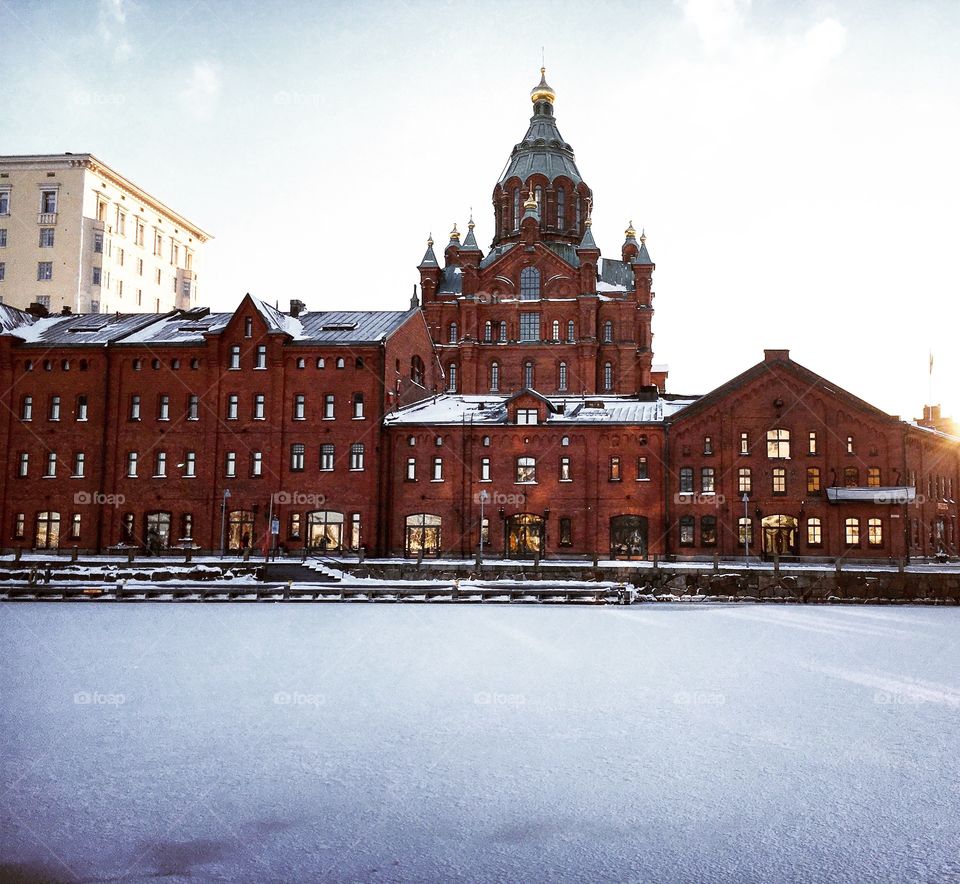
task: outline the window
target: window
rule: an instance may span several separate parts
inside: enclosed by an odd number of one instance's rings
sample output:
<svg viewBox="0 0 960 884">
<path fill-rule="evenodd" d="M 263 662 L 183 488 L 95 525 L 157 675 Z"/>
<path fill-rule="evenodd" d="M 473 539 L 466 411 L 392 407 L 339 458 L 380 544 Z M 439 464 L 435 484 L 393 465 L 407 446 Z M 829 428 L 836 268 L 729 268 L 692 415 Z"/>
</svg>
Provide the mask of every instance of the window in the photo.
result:
<svg viewBox="0 0 960 884">
<path fill-rule="evenodd" d="M 520 278 L 520 300 L 537 300 L 540 296 L 540 273 L 538 269 L 533 267 L 526 267 L 521 271 Z"/>
<path fill-rule="evenodd" d="M 255 358 L 255 369 L 262 370 L 267 368 L 267 346 L 262 344 L 257 346 Z"/>
<path fill-rule="evenodd" d="M 559 522 L 559 545 L 562 546 L 567 547 L 572 545 L 572 525 L 570 517 L 562 517 Z"/>
<path fill-rule="evenodd" d="M 852 435 L 848 435 L 846 439 L 846 452 L 851 455 L 855 454 L 855 449 L 854 438 Z"/>
<path fill-rule="evenodd" d="M 536 425 L 538 422 L 538 410 L 534 408 L 535 409 L 517 409 L 517 416 L 516 423 L 519 425 Z"/>
<path fill-rule="evenodd" d="M 17 513 L 15 518 L 14 535 L 17 539 L 25 537 L 25 513 Z"/>
<path fill-rule="evenodd" d="M 188 395 L 187 420 L 195 421 L 199 419 L 199 395 Z"/>
<path fill-rule="evenodd" d="M 783 468 L 774 468 L 772 471 L 772 493 L 776 495 L 782 495 L 786 494 L 786 470 Z"/>
<path fill-rule="evenodd" d="M 818 451 L 818 441 L 817 432 L 813 431 L 810 431 L 808 437 L 808 455 L 816 455 Z"/>
<path fill-rule="evenodd" d="M 753 541 L 752 520 L 748 517 L 740 517 L 738 520 L 738 541 L 741 546 L 749 545 Z"/>
<path fill-rule="evenodd" d="M 80 539 L 81 535 L 81 531 L 82 519 L 81 514 L 78 513 L 73 515 L 71 519 L 70 536 L 71 539 Z"/>
<path fill-rule="evenodd" d="M 738 473 L 738 494 L 748 494 L 752 493 L 752 472 L 750 468 L 739 468 Z"/>
<path fill-rule="evenodd" d="M 235 451 L 227 451 L 225 454 L 225 477 L 230 478 L 236 477 L 237 456 Z"/>
<path fill-rule="evenodd" d="M 498 392 L 500 385 L 500 368 L 498 362 L 493 362 L 490 366 L 490 381 L 489 386 L 491 392 Z"/>
<path fill-rule="evenodd" d="M 565 192 L 563 188 L 559 188 L 556 195 L 557 221 L 557 227 L 562 230 L 565 228 Z"/>
<path fill-rule="evenodd" d="M 613 370 L 611 362 L 605 362 L 603 368 L 603 388 L 606 393 L 612 391 L 613 385 Z"/>
<path fill-rule="evenodd" d="M 457 363 L 450 363 L 447 368 L 447 375 L 448 381 L 447 392 L 453 393 L 457 392 Z"/>
<path fill-rule="evenodd" d="M 9 215 L 9 200 L 10 194 L 8 190 L 2 190 L 0 193 L 0 215 Z"/>
<path fill-rule="evenodd" d="M 416 481 L 416 457 L 408 457 L 406 467 L 406 481 Z"/>
<path fill-rule="evenodd" d="M 693 546 L 695 542 L 695 526 L 694 517 L 688 515 L 680 518 L 679 523 L 679 541 L 681 546 Z"/>
<path fill-rule="evenodd" d="M 250 473 L 252 477 L 258 477 L 262 476 L 263 466 L 263 456 L 261 451 L 253 451 L 251 454 L 251 466 Z"/>
<path fill-rule="evenodd" d="M 536 312 L 522 312 L 520 315 L 520 341 L 540 341 L 540 314 Z"/>
<path fill-rule="evenodd" d="M 18 473 L 19 477 L 24 478 L 28 476 L 29 472 L 29 453 L 25 452 L 21 452 L 19 456 L 19 466 Z"/>
<path fill-rule="evenodd" d="M 483 338 L 484 342 L 492 342 L 492 323 L 489 319 L 484 324 Z"/>
<path fill-rule="evenodd" d="M 169 421 L 169 395 L 165 394 L 161 394 L 158 398 L 158 420 L 163 421 Z"/>
<path fill-rule="evenodd" d="M 534 387 L 534 364 L 530 361 L 524 362 L 523 371 L 524 388 L 531 389 Z"/>
<path fill-rule="evenodd" d="M 139 394 L 133 394 L 130 398 L 130 404 L 129 419 L 133 421 L 138 421 L 141 417 L 141 398 Z"/>
<path fill-rule="evenodd" d="M 646 456 L 639 456 L 637 459 L 637 481 L 649 480 L 648 465 L 648 460 Z"/>
<path fill-rule="evenodd" d="M 305 358 L 301 357 L 295 360 L 295 364 L 297 369 L 305 369 L 306 363 Z"/>
<path fill-rule="evenodd" d="M 57 190 L 43 190 L 41 193 L 41 213 L 46 214 L 57 213 Z"/>
<path fill-rule="evenodd" d="M 295 394 L 294 399 L 293 420 L 305 420 L 305 394 Z"/>
<path fill-rule="evenodd" d="M 336 369 L 345 369 L 345 359 L 342 357 L 337 357 L 335 364 Z"/>
<path fill-rule="evenodd" d="M 561 391 L 567 391 L 568 387 L 568 372 L 566 362 L 561 362 L 559 365 L 558 389 Z"/>
<path fill-rule="evenodd" d="M 74 458 L 74 463 L 73 476 L 76 478 L 82 478 L 85 474 L 85 452 L 76 452 Z"/>
<path fill-rule="evenodd" d="M 133 478 L 137 478 L 138 453 L 134 451 L 132 452 L 128 452 L 127 459 L 127 477 Z"/>
<path fill-rule="evenodd" d="M 448 338 L 449 343 L 453 344 L 457 343 L 459 339 L 458 334 L 458 324 L 454 322 L 449 323 Z"/>
<path fill-rule="evenodd" d="M 551 340 L 555 341 L 559 341 L 560 337 L 560 322 L 557 320 L 553 320 L 551 327 Z"/>
<path fill-rule="evenodd" d="M 301 539 L 301 515 L 298 513 L 291 513 L 288 522 L 288 539 L 295 540 Z"/>
<path fill-rule="evenodd" d="M 514 189 L 513 198 L 513 229 L 519 229 L 520 211 L 519 213 L 520 205 L 520 189 L 518 187 Z"/>
<path fill-rule="evenodd" d="M 239 370 L 240 368 L 241 349 L 239 345 L 233 345 L 230 349 L 230 353 L 229 368 L 232 370 Z"/>
<path fill-rule="evenodd" d="M 716 516 L 701 516 L 701 545 L 706 546 L 715 546 L 717 542 L 717 521 Z"/>
<path fill-rule="evenodd" d="M 301 443 L 295 443 L 291 445 L 291 452 L 290 467 L 291 471 L 303 471 L 305 466 L 305 445 Z"/>
<path fill-rule="evenodd" d="M 237 420 L 239 412 L 239 394 L 229 394 L 228 396 L 226 418 L 228 420 Z"/>
<path fill-rule="evenodd" d="M 320 446 L 320 471 L 332 471 L 334 467 L 335 446 L 330 443 L 325 443 Z"/>
<path fill-rule="evenodd" d="M 879 518 L 870 518 L 868 521 L 868 544 L 872 547 L 879 547 L 883 545 L 883 533 L 882 520 Z"/>
<path fill-rule="evenodd" d="M 612 321 L 608 320 L 603 323 L 603 337 L 602 339 L 604 343 L 611 343 L 613 339 L 613 326 Z"/>
<path fill-rule="evenodd" d="M 481 457 L 480 474 L 480 481 L 485 482 L 491 481 L 491 459 L 488 457 Z"/>
<path fill-rule="evenodd" d="M 359 512 L 351 515 L 351 539 L 350 543 L 352 549 L 359 549 L 361 538 L 361 520 Z"/>
<path fill-rule="evenodd" d="M 196 477 L 196 455 L 195 451 L 186 451 L 183 466 L 184 471 L 183 475 L 186 477 Z"/>
<path fill-rule="evenodd" d="M 703 467 L 701 470 L 701 489 L 702 493 L 707 494 L 715 493 L 715 469 L 712 467 Z"/>
<path fill-rule="evenodd" d="M 432 480 L 438 482 L 443 480 L 442 461 L 442 457 L 434 457 L 433 461 Z"/>
<path fill-rule="evenodd" d="M 21 412 L 20 416 L 23 421 L 32 421 L 32 414 L 33 398 L 29 394 L 22 397 L 21 406 Z"/>
<path fill-rule="evenodd" d="M 621 460 L 619 456 L 611 456 L 609 459 L 609 481 L 616 482 L 620 481 L 622 477 L 621 474 Z"/>
<path fill-rule="evenodd" d="M 559 464 L 559 481 L 564 482 L 568 482 L 572 481 L 571 460 L 569 456 L 561 456 Z"/>
<path fill-rule="evenodd" d="M 0 228 L 0 247 L 7 247 L 7 228 Z"/>
<path fill-rule="evenodd" d="M 334 394 L 326 394 L 324 398 L 324 408 L 323 419 L 327 420 L 331 420 L 335 419 L 335 398 Z"/>
<path fill-rule="evenodd" d="M 567 324 L 567 338 L 568 342 L 573 343 L 575 340 L 575 326 L 573 320 L 569 320 Z"/>
<path fill-rule="evenodd" d="M 4 280 L 5 278 L 5 262 L 0 262 L 0 281 Z"/>
<path fill-rule="evenodd" d="M 855 487 L 859 486 L 859 470 L 855 467 L 846 467 L 844 470 L 844 487 Z"/>
<path fill-rule="evenodd" d="M 692 494 L 694 489 L 693 486 L 693 468 L 689 467 L 682 467 L 679 472 L 679 489 L 680 493 L 687 493 Z"/>
<path fill-rule="evenodd" d="M 520 484 L 536 484 L 536 465 L 535 458 L 528 456 L 517 457 L 516 464 L 516 482 Z"/>
<path fill-rule="evenodd" d="M 790 456 L 790 431 L 786 429 L 778 428 L 767 430 L 767 456 L 771 459 L 788 459 Z"/>
<path fill-rule="evenodd" d="M 88 397 L 85 395 L 78 395 L 76 402 L 76 421 L 88 421 Z"/>
<path fill-rule="evenodd" d="M 257 393 L 254 397 L 254 401 L 253 420 L 265 420 L 265 394 L 261 393 Z"/>
<path fill-rule="evenodd" d="M 362 393 L 355 393 L 353 397 L 353 419 L 358 420 L 364 418 L 364 399 Z"/>
<path fill-rule="evenodd" d="M 507 333 L 507 322 L 501 319 L 499 327 L 499 340 L 502 342 L 506 342 L 508 338 Z"/>
<path fill-rule="evenodd" d="M 858 518 L 847 518 L 845 522 L 844 537 L 846 546 L 859 546 L 860 542 L 860 524 Z"/>
<path fill-rule="evenodd" d="M 364 470 L 364 443 L 355 443 L 351 445 L 350 456 L 350 470 L 355 471 L 360 471 Z"/>
<path fill-rule="evenodd" d="M 99 267 L 92 267 L 92 285 L 97 286 L 101 285 L 102 273 L 102 269 Z"/>
<path fill-rule="evenodd" d="M 819 494 L 821 491 L 821 475 L 819 467 L 812 467 L 807 469 L 807 492 L 813 494 Z"/>
<path fill-rule="evenodd" d="M 712 440 L 712 436 L 705 436 L 703 443 L 703 454 L 708 456 L 714 453 L 713 449 Z"/>
<path fill-rule="evenodd" d="M 748 455 L 750 451 L 749 446 L 749 437 L 747 432 L 740 432 L 740 444 L 739 453 L 742 455 Z"/>
<path fill-rule="evenodd" d="M 878 467 L 868 467 L 867 472 L 867 487 L 881 487 L 881 469 Z"/>
<path fill-rule="evenodd" d="M 161 451 L 156 453 L 155 458 L 155 464 L 154 477 L 166 477 L 167 456 L 166 453 Z"/>
<path fill-rule="evenodd" d="M 47 281 L 52 279 L 52 262 L 46 261 L 48 262 L 38 262 L 37 269 L 37 281 Z"/>
<path fill-rule="evenodd" d="M 46 466 L 44 476 L 49 478 L 56 476 L 57 456 L 56 452 L 47 452 Z"/>
<path fill-rule="evenodd" d="M 424 379 L 424 363 L 420 356 L 415 355 L 411 359 L 410 377 L 412 382 L 422 386 Z"/>
<path fill-rule="evenodd" d="M 822 546 L 822 523 L 820 518 L 816 517 L 807 518 L 807 544 L 810 546 Z"/>
<path fill-rule="evenodd" d="M 39 232 L 39 247 L 43 248 L 54 247 L 54 228 L 41 228 Z"/>
</svg>

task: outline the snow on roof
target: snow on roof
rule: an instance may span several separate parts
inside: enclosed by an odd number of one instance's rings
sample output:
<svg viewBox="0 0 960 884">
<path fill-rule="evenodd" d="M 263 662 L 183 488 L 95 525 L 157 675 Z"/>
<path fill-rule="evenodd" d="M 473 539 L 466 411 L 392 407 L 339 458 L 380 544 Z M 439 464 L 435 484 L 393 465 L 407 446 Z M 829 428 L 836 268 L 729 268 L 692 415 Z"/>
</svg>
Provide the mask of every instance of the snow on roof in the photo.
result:
<svg viewBox="0 0 960 884">
<path fill-rule="evenodd" d="M 913 502 L 916 497 L 916 489 L 912 486 L 880 487 L 858 487 L 830 487 L 826 488 L 828 500 L 834 502 L 845 501 L 868 502 L 880 504 L 904 504 Z"/>
<path fill-rule="evenodd" d="M 625 285 L 613 284 L 599 280 L 597 281 L 597 293 L 609 292 L 624 293 L 628 291 L 627 287 Z"/>
<path fill-rule="evenodd" d="M 648 401 L 630 397 L 596 396 L 544 396 L 556 410 L 547 416 L 547 424 L 598 423 L 632 424 L 661 422 L 692 403 L 694 399 L 659 399 Z M 506 403 L 510 395 L 469 395 L 443 394 L 420 402 L 387 416 L 386 424 L 504 424 L 508 421 Z"/>
</svg>

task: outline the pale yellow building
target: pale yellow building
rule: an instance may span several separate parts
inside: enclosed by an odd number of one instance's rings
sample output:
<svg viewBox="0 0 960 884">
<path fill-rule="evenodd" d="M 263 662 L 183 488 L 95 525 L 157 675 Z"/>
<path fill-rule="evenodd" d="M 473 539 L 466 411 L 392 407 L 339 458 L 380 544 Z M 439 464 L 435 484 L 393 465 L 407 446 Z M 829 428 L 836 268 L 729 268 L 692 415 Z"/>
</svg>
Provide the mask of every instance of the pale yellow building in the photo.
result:
<svg viewBox="0 0 960 884">
<path fill-rule="evenodd" d="M 0 156 L 0 302 L 25 309 L 34 302 L 57 314 L 67 308 L 73 312 L 154 312 L 196 306 L 199 259 L 210 235 L 90 154 L 69 153 L 60 155 Z"/>
</svg>

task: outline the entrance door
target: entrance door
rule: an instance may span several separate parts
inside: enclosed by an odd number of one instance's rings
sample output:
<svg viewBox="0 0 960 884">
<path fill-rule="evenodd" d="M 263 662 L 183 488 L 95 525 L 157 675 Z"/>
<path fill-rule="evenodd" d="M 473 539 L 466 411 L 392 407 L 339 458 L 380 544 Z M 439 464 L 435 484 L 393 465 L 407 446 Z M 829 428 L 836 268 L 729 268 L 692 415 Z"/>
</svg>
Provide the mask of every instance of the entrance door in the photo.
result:
<svg viewBox="0 0 960 884">
<path fill-rule="evenodd" d="M 229 513 L 229 524 L 228 549 L 234 551 L 242 551 L 248 549 L 253 545 L 255 523 L 253 511 L 235 510 Z"/>
<path fill-rule="evenodd" d="M 636 515 L 621 515 L 610 518 L 610 540 L 611 556 L 615 558 L 642 559 L 647 556 L 647 518 Z"/>
<path fill-rule="evenodd" d="M 517 514 L 507 518 L 507 555 L 512 557 L 531 558 L 542 555 L 543 547 L 543 517 L 531 514 Z"/>
<path fill-rule="evenodd" d="M 342 513 L 330 511 L 313 511 L 308 513 L 307 522 L 307 547 L 314 549 L 319 549 L 323 551 L 340 551 L 342 544 L 342 540 L 344 517 Z"/>
<path fill-rule="evenodd" d="M 171 514 L 167 512 L 151 512 L 146 514 L 146 540 L 148 551 L 155 553 L 167 548 L 169 544 L 171 529 Z"/>
<path fill-rule="evenodd" d="M 436 557 L 440 555 L 441 547 L 441 536 L 442 518 L 437 515 L 420 513 L 407 516 L 405 522 L 405 554 L 409 557 L 427 556 Z"/>
<path fill-rule="evenodd" d="M 44 511 L 37 514 L 35 538 L 35 549 L 53 549 L 59 547 L 60 529 L 60 513 L 53 511 Z"/>
<path fill-rule="evenodd" d="M 796 544 L 798 521 L 793 517 L 782 515 L 773 515 L 762 518 L 762 525 L 763 552 L 765 556 L 775 556 L 792 555 L 796 553 Z"/>
</svg>

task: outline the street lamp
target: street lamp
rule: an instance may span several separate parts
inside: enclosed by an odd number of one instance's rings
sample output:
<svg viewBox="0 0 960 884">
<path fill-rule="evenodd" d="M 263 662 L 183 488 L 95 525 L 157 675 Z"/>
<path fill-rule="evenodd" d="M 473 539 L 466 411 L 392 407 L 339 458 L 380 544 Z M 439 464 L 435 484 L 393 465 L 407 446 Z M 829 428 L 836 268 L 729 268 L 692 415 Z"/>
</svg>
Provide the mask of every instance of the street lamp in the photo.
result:
<svg viewBox="0 0 960 884">
<path fill-rule="evenodd" d="M 748 511 L 749 497 L 745 492 L 742 499 L 744 506 L 744 538 L 745 556 L 748 565 L 749 555 L 749 548 L 750 526 Z"/>
<path fill-rule="evenodd" d="M 490 500 L 490 496 L 486 489 L 482 489 L 479 494 L 478 498 L 480 505 L 480 529 L 479 552 L 479 559 L 482 564 L 484 537 L 484 505 Z"/>
<path fill-rule="evenodd" d="M 226 524 L 225 520 L 226 514 L 227 502 L 231 496 L 231 493 L 229 489 L 225 489 L 223 495 L 221 510 L 221 530 L 220 545 L 221 557 L 225 556 L 225 540 L 226 536 L 225 531 Z"/>
</svg>

